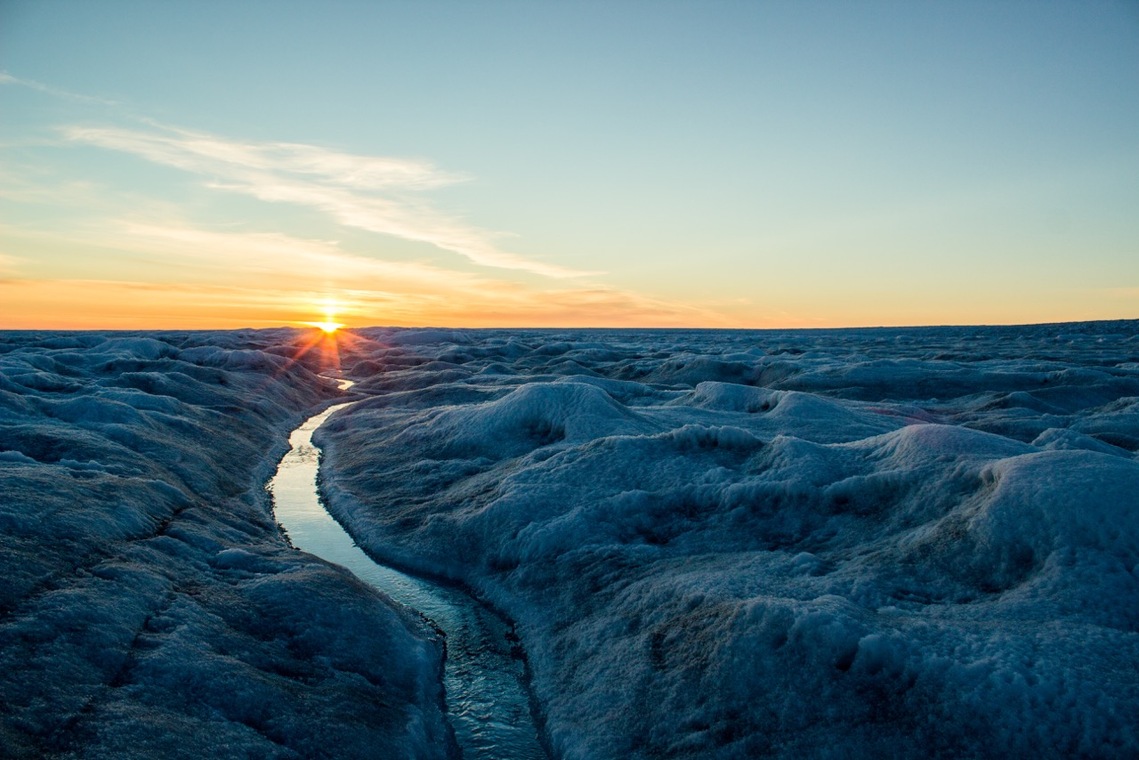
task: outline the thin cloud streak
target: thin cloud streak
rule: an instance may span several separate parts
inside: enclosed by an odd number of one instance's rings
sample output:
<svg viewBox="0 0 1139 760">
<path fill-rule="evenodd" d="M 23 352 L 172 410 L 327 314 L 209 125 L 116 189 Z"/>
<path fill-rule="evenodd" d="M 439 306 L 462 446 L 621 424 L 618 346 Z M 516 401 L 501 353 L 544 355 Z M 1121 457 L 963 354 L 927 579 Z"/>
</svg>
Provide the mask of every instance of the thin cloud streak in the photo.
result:
<svg viewBox="0 0 1139 760">
<path fill-rule="evenodd" d="M 430 245 L 462 256 L 481 266 L 524 271 L 552 278 L 568 278 L 595 274 L 536 261 L 498 249 L 492 238 L 504 236 L 464 224 L 409 195 L 465 181 L 465 176 L 444 172 L 426 161 L 353 155 L 297 143 L 246 143 L 231 141 L 211 135 L 163 127 L 161 132 L 101 127 L 67 127 L 62 132 L 68 140 L 136 155 L 152 162 L 208 177 L 207 187 L 247 195 L 269 203 L 284 203 L 310 207 L 325 213 L 341 225 Z"/>
<path fill-rule="evenodd" d="M 145 253 L 166 255 L 169 263 L 198 264 L 230 281 L 236 272 L 272 279 L 277 287 L 284 278 L 292 282 L 310 283 L 319 278 L 349 283 L 380 282 L 424 289 L 484 288 L 491 281 L 473 274 L 458 272 L 416 262 L 394 262 L 346 253 L 333 241 L 301 239 L 278 233 L 246 232 L 237 233 L 208 231 L 182 225 L 143 224 L 124 220 L 116 224 L 106 242 Z"/>
<path fill-rule="evenodd" d="M 295 287 L 246 287 L 208 283 L 165 283 L 116 280 L 0 278 L 0 299 L 9 307 L 0 316 L 0 329 L 161 329 L 172 328 L 229 329 L 247 326 L 297 325 L 320 316 L 329 291 L 315 287 L 312 281 L 296 280 Z M 337 318 L 354 326 L 377 325 L 404 326 L 455 325 L 475 327 L 689 327 L 700 310 L 686 309 L 617 291 L 582 290 L 536 291 L 512 294 L 501 288 L 489 287 L 462 299 L 447 291 L 351 290 L 334 289 L 332 296 L 339 304 Z M 722 317 L 704 322 L 704 326 L 726 326 Z"/>
<path fill-rule="evenodd" d="M 244 143 L 149 122 L 158 132 L 151 133 L 119 128 L 69 127 L 62 130 L 69 139 L 135 154 L 156 162 L 193 172 L 226 174 L 236 170 L 259 170 L 276 173 L 307 175 L 321 179 L 331 184 L 367 190 L 397 189 L 408 190 L 432 189 L 469 180 L 467 176 L 443 171 L 425 161 L 341 153 L 310 145 L 280 142 Z"/>
<path fill-rule="evenodd" d="M 0 301 L 8 306 L 0 319 L 0 329 L 35 326 L 65 328 L 135 328 L 189 326 L 220 329 L 253 325 L 296 324 L 319 317 L 321 300 L 332 297 L 341 304 L 337 317 L 354 325 L 563 326 L 642 326 L 727 325 L 722 314 L 601 286 L 537 288 L 530 285 L 413 262 L 392 262 L 346 252 L 333 241 L 302 239 L 278 233 L 210 231 L 181 224 L 124 220 L 84 233 L 83 241 L 163 263 L 164 281 L 125 279 L 46 279 L 32 276 L 0 281 Z M 55 233 L 42 235 L 66 246 L 75 242 Z"/>
<path fill-rule="evenodd" d="M 13 85 L 23 87 L 56 97 L 79 102 L 110 106 L 120 105 L 117 101 L 74 93 L 69 91 L 49 86 L 33 80 L 16 77 L 5 71 L 0 71 L 0 85 Z"/>
<path fill-rule="evenodd" d="M 352 293 L 355 306 L 345 313 L 371 320 L 412 325 L 453 320 L 480 325 L 580 324 L 584 321 L 599 325 L 638 323 L 643 325 L 726 324 L 723 315 L 702 308 L 675 304 L 620 290 L 599 286 L 535 289 L 520 284 L 413 262 L 394 262 L 348 253 L 331 241 L 300 239 L 277 233 L 214 232 L 181 225 L 142 224 L 126 221 L 118 223 L 112 239 L 120 248 L 133 239 L 135 250 L 170 257 L 169 261 L 195 262 L 212 271 L 225 272 L 227 280 L 239 272 L 260 278 L 261 286 L 276 292 L 308 290 L 316 280 L 335 284 L 332 289 L 338 294 Z M 344 288 L 343 283 L 351 283 L 351 291 Z"/>
</svg>

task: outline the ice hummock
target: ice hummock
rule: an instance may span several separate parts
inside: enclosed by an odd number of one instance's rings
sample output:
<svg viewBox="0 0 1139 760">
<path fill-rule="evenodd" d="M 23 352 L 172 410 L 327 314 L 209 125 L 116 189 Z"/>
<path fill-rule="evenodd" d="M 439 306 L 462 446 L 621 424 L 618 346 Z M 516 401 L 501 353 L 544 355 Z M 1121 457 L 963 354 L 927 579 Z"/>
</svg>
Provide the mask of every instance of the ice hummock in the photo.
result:
<svg viewBox="0 0 1139 760">
<path fill-rule="evenodd" d="M 471 585 L 519 623 L 552 744 L 563 758 L 1047 756 L 1128 757 L 1139 752 L 1139 322 L 1032 327 L 766 332 L 646 331 L 361 331 L 375 346 L 346 369 L 373 398 L 330 420 L 318 435 L 327 454 L 325 491 L 333 511 L 373 553 Z"/>
</svg>

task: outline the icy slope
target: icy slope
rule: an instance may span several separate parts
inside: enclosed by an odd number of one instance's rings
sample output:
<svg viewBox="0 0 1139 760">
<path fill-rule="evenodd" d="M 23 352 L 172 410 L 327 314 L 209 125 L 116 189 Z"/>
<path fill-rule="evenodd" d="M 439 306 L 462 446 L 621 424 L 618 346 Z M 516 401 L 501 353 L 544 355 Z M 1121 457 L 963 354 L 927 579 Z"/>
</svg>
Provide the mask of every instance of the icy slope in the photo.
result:
<svg viewBox="0 0 1139 760">
<path fill-rule="evenodd" d="M 1135 756 L 1139 748 L 1139 340 L 1134 322 L 1009 328 L 758 333 L 651 331 L 613 332 L 363 331 L 373 347 L 351 373 L 375 397 L 332 419 L 322 431 L 330 505 L 362 543 L 397 562 L 464 581 L 518 621 L 555 748 L 566 758 L 711 757 Z"/>
<path fill-rule="evenodd" d="M 86 758 L 223 757 L 369 757 L 385 746 L 390 757 L 444 757 L 448 739 L 439 709 L 439 643 L 420 624 L 389 606 L 353 578 L 284 544 L 261 487 L 286 447 L 287 433 L 309 410 L 339 393 L 293 357 L 300 351 L 293 331 L 206 333 L 0 333 L 0 578 L 0 754 L 9 757 L 78 756 Z"/>
</svg>

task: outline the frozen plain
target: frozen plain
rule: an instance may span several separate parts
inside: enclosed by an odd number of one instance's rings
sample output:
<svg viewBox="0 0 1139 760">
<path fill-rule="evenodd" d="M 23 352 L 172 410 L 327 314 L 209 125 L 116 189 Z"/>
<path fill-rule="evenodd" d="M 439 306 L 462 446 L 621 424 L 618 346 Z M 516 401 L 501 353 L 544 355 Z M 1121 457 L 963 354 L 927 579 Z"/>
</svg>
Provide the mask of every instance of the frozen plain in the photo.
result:
<svg viewBox="0 0 1139 760">
<path fill-rule="evenodd" d="M 1139 322 L 1000 328 L 759 332 L 361 330 L 342 342 L 342 367 L 369 398 L 333 416 L 318 432 L 328 506 L 360 544 L 399 565 L 462 582 L 517 622 L 550 744 L 564 758 L 746 757 L 1135 756 L 1139 747 Z M 0 334 L 0 464 L 4 586 L 0 618 L 2 742 L 12 754 L 139 758 L 219 746 L 238 756 L 366 756 L 382 745 L 394 756 L 445 756 L 450 746 L 438 703 L 439 643 L 422 624 L 327 565 L 286 547 L 259 491 L 299 419 L 336 396 L 313 353 L 293 363 L 303 336 L 290 331 L 145 334 Z"/>
</svg>

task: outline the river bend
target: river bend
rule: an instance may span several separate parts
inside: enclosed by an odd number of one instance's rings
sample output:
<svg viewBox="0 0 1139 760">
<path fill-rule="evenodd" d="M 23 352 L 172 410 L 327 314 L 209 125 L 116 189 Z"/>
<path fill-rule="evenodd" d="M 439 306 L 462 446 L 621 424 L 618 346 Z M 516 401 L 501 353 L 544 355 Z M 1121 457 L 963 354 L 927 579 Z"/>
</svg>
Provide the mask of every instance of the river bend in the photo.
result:
<svg viewBox="0 0 1139 760">
<path fill-rule="evenodd" d="M 313 432 L 333 413 L 355 402 L 335 405 L 303 422 L 290 436 L 290 448 L 267 487 L 273 497 L 275 516 L 297 548 L 344 567 L 397 602 L 418 611 L 445 634 L 447 645 L 444 681 L 447 712 L 463 757 L 469 760 L 545 760 L 548 756 L 539 741 L 525 679 L 525 667 L 510 625 L 497 614 L 460 589 L 412 576 L 372 560 L 323 507 L 317 485 L 319 453 L 312 441 Z"/>
</svg>

